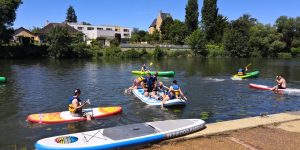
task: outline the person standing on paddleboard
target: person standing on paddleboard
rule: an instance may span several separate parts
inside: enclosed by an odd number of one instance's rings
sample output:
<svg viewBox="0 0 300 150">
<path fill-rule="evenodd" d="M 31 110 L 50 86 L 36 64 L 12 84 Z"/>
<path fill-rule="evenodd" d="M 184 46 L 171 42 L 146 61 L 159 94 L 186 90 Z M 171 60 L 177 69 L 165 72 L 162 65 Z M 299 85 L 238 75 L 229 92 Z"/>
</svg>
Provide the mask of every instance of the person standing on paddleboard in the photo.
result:
<svg viewBox="0 0 300 150">
<path fill-rule="evenodd" d="M 86 102 L 82 103 L 79 97 L 81 93 L 80 89 L 77 89 L 74 91 L 74 95 L 69 98 L 69 110 L 72 115 L 72 116 L 77 117 L 86 117 L 86 118 L 88 121 L 92 119 L 91 118 L 90 114 L 83 112 L 82 107 L 86 105 L 87 104 Z"/>
<path fill-rule="evenodd" d="M 283 75 L 278 75 L 277 77 L 276 75 L 276 80 L 275 80 L 277 83 L 278 84 L 271 89 L 272 91 L 280 89 L 286 89 L 287 87 L 286 80 L 281 76 Z"/>
</svg>

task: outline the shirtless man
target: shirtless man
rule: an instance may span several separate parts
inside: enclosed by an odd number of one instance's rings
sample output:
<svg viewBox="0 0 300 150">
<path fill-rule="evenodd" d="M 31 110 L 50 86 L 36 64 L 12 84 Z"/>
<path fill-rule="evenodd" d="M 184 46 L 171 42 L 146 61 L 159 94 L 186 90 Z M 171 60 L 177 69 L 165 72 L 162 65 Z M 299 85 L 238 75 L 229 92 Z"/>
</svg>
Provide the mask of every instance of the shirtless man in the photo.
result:
<svg viewBox="0 0 300 150">
<path fill-rule="evenodd" d="M 280 75 L 275 77 L 277 78 L 276 79 L 277 85 L 275 86 L 271 89 L 272 91 L 280 89 L 286 89 L 287 87 L 286 80 Z"/>
</svg>

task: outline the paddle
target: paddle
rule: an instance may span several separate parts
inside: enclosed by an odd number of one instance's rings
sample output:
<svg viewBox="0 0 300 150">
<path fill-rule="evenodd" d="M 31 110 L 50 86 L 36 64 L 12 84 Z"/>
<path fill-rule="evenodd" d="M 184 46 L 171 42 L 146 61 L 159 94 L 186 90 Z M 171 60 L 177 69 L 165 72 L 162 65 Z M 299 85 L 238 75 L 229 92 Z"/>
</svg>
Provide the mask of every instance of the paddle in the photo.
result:
<svg viewBox="0 0 300 150">
<path fill-rule="evenodd" d="M 150 68 L 153 64 L 151 61 L 150 64 L 148 68 L 149 72 L 150 70 Z"/>
<path fill-rule="evenodd" d="M 84 106 L 87 104 L 91 105 L 91 103 L 89 99 L 85 101 L 84 101 L 81 106 L 83 107 Z"/>
<path fill-rule="evenodd" d="M 248 71 L 248 67 L 249 67 L 253 64 L 249 63 L 246 67 L 245 65 L 245 71 Z"/>
</svg>

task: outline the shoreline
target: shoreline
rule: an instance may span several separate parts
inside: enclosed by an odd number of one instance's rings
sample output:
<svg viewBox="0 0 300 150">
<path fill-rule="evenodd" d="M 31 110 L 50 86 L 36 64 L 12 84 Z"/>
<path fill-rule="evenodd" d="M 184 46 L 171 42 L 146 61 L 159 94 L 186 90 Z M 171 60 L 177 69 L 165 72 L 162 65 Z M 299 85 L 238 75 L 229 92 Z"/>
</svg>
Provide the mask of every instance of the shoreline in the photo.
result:
<svg viewBox="0 0 300 150">
<path fill-rule="evenodd" d="M 175 149 L 181 146 L 186 145 L 190 145 L 185 143 L 193 142 L 194 146 L 198 143 L 209 140 L 217 140 L 217 141 L 227 140 L 227 145 L 231 145 L 229 147 L 234 149 L 233 145 L 237 146 L 238 145 L 243 147 L 247 149 L 254 149 L 244 144 L 243 140 L 237 139 L 228 135 L 240 133 L 258 132 L 257 129 L 260 132 L 265 132 L 264 134 L 272 133 L 280 129 L 286 131 L 285 135 L 290 135 L 295 133 L 293 132 L 299 132 L 299 138 L 300 136 L 300 126 L 296 126 L 300 123 L 300 111 L 295 111 L 293 112 L 289 112 L 269 115 L 253 117 L 227 121 L 207 124 L 205 128 L 197 132 L 184 136 L 180 137 L 159 142 L 151 146 L 149 149 L 163 149 L 167 146 L 167 149 Z M 234 143 L 228 144 L 228 140 Z M 224 137 L 223 135 L 227 135 L 229 137 Z M 202 149 L 206 149 L 204 146 Z M 296 139 L 299 141 L 300 138 Z M 276 134 L 281 134 L 280 132 Z M 223 143 L 226 145 L 226 142 Z M 272 143 L 268 143 L 271 145 Z M 220 146 L 222 147 L 222 143 Z"/>
</svg>

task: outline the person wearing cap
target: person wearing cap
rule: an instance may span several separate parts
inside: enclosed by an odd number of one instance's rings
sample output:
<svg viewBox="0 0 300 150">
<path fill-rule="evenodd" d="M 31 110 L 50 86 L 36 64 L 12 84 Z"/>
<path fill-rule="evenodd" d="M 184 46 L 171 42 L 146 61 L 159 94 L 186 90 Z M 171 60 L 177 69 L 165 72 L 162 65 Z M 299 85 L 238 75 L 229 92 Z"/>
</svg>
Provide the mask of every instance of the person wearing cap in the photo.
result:
<svg viewBox="0 0 300 150">
<path fill-rule="evenodd" d="M 152 77 L 150 72 L 147 72 L 146 77 L 144 77 L 144 79 L 142 83 L 143 89 L 145 90 L 144 95 L 147 97 L 152 94 L 153 91 L 155 87 L 154 85 L 155 83 L 155 79 Z"/>
<path fill-rule="evenodd" d="M 77 117 L 86 117 L 86 118 L 88 121 L 91 120 L 91 116 L 87 113 L 83 112 L 82 107 L 86 105 L 88 103 L 82 103 L 79 97 L 81 93 L 80 89 L 77 89 L 74 91 L 74 95 L 69 98 L 69 110 L 72 116 Z"/>
<path fill-rule="evenodd" d="M 277 77 L 276 75 L 276 80 L 275 80 L 277 83 L 278 84 L 271 89 L 272 91 L 280 89 L 286 89 L 287 87 L 286 80 L 281 76 L 283 75 L 278 75 Z"/>
<path fill-rule="evenodd" d="M 173 80 L 173 84 L 170 86 L 169 91 L 169 92 L 174 91 L 176 96 L 176 98 L 178 98 L 179 99 L 181 95 L 186 101 L 187 99 L 184 95 L 182 91 L 177 83 L 177 81 L 175 80 Z"/>
</svg>

